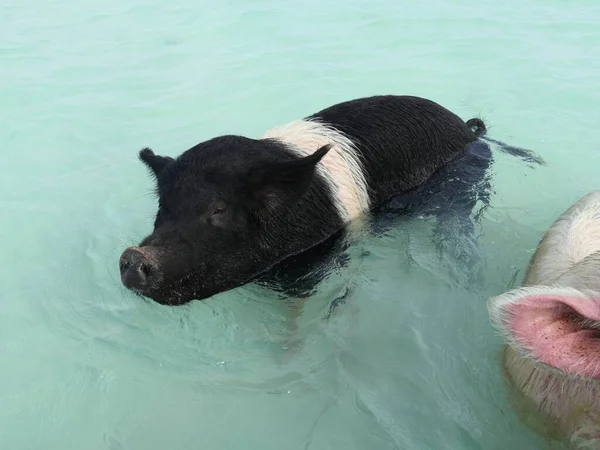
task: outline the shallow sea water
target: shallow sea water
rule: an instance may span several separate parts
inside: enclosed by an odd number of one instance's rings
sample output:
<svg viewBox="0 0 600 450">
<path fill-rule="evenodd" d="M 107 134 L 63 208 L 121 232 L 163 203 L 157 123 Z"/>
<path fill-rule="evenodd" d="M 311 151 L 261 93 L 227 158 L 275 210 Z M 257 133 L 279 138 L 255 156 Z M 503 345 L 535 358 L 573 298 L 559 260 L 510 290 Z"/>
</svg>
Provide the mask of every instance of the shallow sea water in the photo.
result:
<svg viewBox="0 0 600 450">
<path fill-rule="evenodd" d="M 584 193 L 600 188 L 600 3 L 593 1 L 428 1 L 387 0 L 331 2 L 223 1 L 75 2 L 7 0 L 0 7 L 0 114 L 2 235 L 0 283 L 0 449 L 311 449 L 404 449 L 544 449 L 546 443 L 519 422 L 506 399 L 497 356 L 502 344 L 488 322 L 486 299 L 507 289 L 516 273 L 519 282 L 538 239 L 556 217 Z M 151 181 L 136 155 L 143 145 L 173 156 L 202 140 L 228 132 L 258 137 L 264 130 L 347 99 L 384 93 L 409 94 L 432 98 L 466 119 L 480 115 L 487 121 L 491 137 L 536 151 L 549 165 L 533 169 L 517 159 L 495 151 L 492 203 L 477 228 L 485 276 L 476 287 L 457 282 L 439 261 L 432 242 L 433 222 L 426 218 L 403 221 L 382 237 L 366 236 L 351 249 L 351 264 L 332 273 L 307 305 L 297 332 L 304 344 L 293 352 L 286 348 L 287 314 L 276 294 L 254 284 L 185 307 L 169 308 L 144 301 L 121 288 L 117 265 L 120 252 L 150 232 L 155 208 Z M 348 298 L 327 321 L 323 319 L 331 300 L 348 290 Z"/>
</svg>

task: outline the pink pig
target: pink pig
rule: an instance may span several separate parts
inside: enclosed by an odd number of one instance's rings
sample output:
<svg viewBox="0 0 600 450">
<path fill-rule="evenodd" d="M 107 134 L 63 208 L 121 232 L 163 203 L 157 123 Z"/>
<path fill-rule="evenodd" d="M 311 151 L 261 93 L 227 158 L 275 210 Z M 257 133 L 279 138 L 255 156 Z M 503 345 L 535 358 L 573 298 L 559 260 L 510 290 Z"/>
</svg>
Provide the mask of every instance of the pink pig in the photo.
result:
<svg viewBox="0 0 600 450">
<path fill-rule="evenodd" d="M 600 449 L 600 189 L 584 196 L 557 219 L 543 237 L 531 259 L 522 287 L 492 298 L 488 302 L 489 316 L 495 328 L 500 331 L 506 343 L 503 358 L 506 379 L 512 393 L 511 397 L 518 411 L 537 432 L 550 438 L 566 440 L 576 449 Z"/>
</svg>

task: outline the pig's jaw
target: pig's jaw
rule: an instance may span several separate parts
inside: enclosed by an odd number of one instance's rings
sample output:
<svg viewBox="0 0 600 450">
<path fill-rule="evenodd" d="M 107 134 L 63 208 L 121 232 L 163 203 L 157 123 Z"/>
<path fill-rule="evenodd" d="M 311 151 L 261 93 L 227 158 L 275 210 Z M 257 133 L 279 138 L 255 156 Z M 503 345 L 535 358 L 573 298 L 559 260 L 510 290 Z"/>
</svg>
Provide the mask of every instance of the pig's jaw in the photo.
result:
<svg viewBox="0 0 600 450">
<path fill-rule="evenodd" d="M 509 346 L 522 355 L 533 360 L 574 377 L 600 380 L 600 293 L 592 292 L 583 292 L 575 289 L 562 287 L 535 286 L 520 288 L 490 299 L 488 306 L 490 317 L 495 327 L 501 332 Z"/>
<path fill-rule="evenodd" d="M 600 449 L 600 381 L 588 378 L 578 378 L 560 371 L 554 370 L 518 352 L 512 346 L 506 346 L 504 354 L 504 362 L 507 380 L 518 393 L 527 399 L 523 404 L 523 397 L 511 397 L 519 403 L 519 410 L 525 413 L 530 426 L 543 435 L 562 441 L 569 441 L 574 449 Z"/>
</svg>

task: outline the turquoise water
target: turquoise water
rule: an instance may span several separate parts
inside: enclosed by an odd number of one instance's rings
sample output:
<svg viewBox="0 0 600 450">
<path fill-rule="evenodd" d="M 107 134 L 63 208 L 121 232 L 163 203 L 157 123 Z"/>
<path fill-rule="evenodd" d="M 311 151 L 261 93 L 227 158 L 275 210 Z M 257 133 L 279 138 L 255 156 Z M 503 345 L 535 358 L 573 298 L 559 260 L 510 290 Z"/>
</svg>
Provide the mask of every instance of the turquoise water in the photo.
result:
<svg viewBox="0 0 600 450">
<path fill-rule="evenodd" d="M 9 0 L 0 7 L 0 111 L 2 238 L 0 285 L 0 448 L 5 449 L 343 449 L 544 449 L 544 442 L 520 423 L 507 403 L 497 361 L 501 343 L 488 324 L 486 298 L 505 290 L 517 270 L 519 279 L 540 236 L 553 219 L 584 193 L 599 188 L 600 151 L 600 5 L 594 1 L 410 1 L 279 2 L 274 0 L 206 2 L 73 2 Z M 491 136 L 538 152 L 549 166 L 532 169 L 517 159 L 496 153 L 493 203 L 478 228 L 485 265 L 483 286 L 466 287 L 448 277 L 431 244 L 433 223 L 426 219 L 403 222 L 383 238 L 367 237 L 352 249 L 352 263 L 325 282 L 307 306 L 297 333 L 305 342 L 296 354 L 286 351 L 286 312 L 270 291 L 251 285 L 185 307 L 171 308 L 145 302 L 120 286 L 117 261 L 121 250 L 150 232 L 155 206 L 151 181 L 136 155 L 143 145 L 173 156 L 200 141 L 226 132 L 258 136 L 266 129 L 350 98 L 383 93 L 410 94 L 432 98 L 466 119 L 479 114 L 487 121 Z M 322 320 L 329 301 L 350 287 L 350 300 L 329 320 Z"/>
</svg>

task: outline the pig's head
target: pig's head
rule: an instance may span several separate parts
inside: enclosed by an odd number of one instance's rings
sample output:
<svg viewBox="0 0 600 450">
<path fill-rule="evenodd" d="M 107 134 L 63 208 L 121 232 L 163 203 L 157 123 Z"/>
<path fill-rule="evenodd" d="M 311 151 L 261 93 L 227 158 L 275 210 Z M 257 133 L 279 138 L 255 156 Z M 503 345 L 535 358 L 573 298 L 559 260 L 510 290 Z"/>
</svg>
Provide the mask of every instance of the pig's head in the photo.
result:
<svg viewBox="0 0 600 450">
<path fill-rule="evenodd" d="M 594 191 L 584 196 L 559 217 L 545 233 L 532 257 L 522 286 L 489 299 L 488 306 L 490 319 L 497 330 L 502 334 L 507 345 L 504 354 L 505 375 L 512 386 L 526 400 L 517 407 L 522 413 L 527 412 L 528 422 L 539 432 L 558 439 L 568 438 L 575 448 L 600 448 L 600 191 Z"/>
<path fill-rule="evenodd" d="M 529 424 L 538 431 L 554 439 L 569 441 L 573 448 L 600 448 L 600 292 L 569 283 L 559 283 L 550 286 L 533 286 L 521 287 L 490 300 L 490 315 L 497 329 L 501 331 L 508 346 L 504 354 L 504 363 L 510 383 L 526 400 L 517 407 L 522 413 L 527 412 Z M 600 275 L 597 269 L 595 277 Z M 570 277 L 577 278 L 571 272 Z"/>
<path fill-rule="evenodd" d="M 244 284 L 286 257 L 294 250 L 278 241 L 278 233 L 286 222 L 286 215 L 296 207 L 311 186 L 316 165 L 331 147 L 326 145 L 304 158 L 296 156 L 276 141 L 251 139 L 238 136 L 223 136 L 202 143 L 188 150 L 176 159 L 166 156 L 159 156 L 147 148 L 141 150 L 139 156 L 155 178 L 158 206 L 153 232 L 137 246 L 125 249 L 120 259 L 121 282 L 134 292 L 163 304 L 178 305 L 197 299 L 203 299 Z"/>
</svg>

